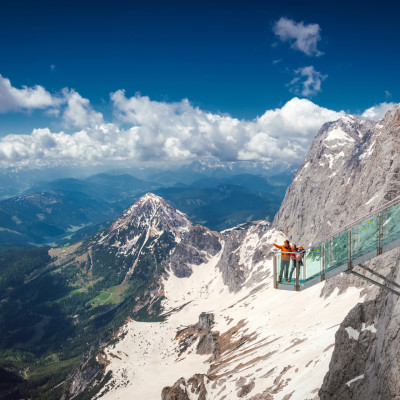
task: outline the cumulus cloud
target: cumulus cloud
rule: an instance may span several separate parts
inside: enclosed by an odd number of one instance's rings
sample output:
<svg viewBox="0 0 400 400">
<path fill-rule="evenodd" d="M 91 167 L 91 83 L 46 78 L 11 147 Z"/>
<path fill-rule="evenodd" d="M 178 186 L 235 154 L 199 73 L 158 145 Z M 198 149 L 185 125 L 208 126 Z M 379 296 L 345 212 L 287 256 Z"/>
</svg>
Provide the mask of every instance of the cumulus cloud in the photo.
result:
<svg viewBox="0 0 400 400">
<path fill-rule="evenodd" d="M 313 96 L 321 91 L 321 85 L 322 81 L 326 79 L 328 75 L 323 75 L 319 72 L 315 70 L 313 66 L 305 66 L 307 67 L 300 68 L 294 71 L 295 76 L 289 84 L 290 87 L 290 91 L 298 95 L 301 95 L 307 97 Z"/>
<path fill-rule="evenodd" d="M 320 56 L 324 54 L 317 49 L 317 42 L 321 39 L 320 34 L 321 30 L 319 24 L 304 24 L 304 22 L 300 22 L 298 23 L 288 18 L 282 17 L 273 25 L 273 31 L 278 38 L 283 42 L 290 42 L 292 48 L 300 51 L 309 56 Z"/>
<path fill-rule="evenodd" d="M 63 119 L 67 127 L 74 127 L 83 128 L 89 126 L 95 126 L 103 124 L 103 115 L 92 108 L 88 99 L 82 97 L 79 93 L 72 89 L 63 89 L 63 96 L 67 104 L 67 106 L 63 114 Z"/>
<path fill-rule="evenodd" d="M 299 162 L 303 159 L 313 138 L 323 123 L 340 118 L 343 114 L 319 106 L 306 99 L 293 98 L 281 108 L 266 111 L 263 115 L 253 120 L 240 120 L 227 115 L 219 115 L 204 111 L 192 106 L 188 100 L 172 103 L 153 101 L 145 96 L 126 97 L 125 91 L 119 90 L 111 95 L 116 122 L 112 124 L 105 124 L 100 116 L 93 116 L 94 123 L 72 134 L 62 132 L 54 133 L 47 129 L 36 130 L 30 135 L 10 135 L 0 139 L 0 161 L 7 164 L 82 160 L 93 163 L 119 161 L 134 163 L 141 161 L 158 162 L 183 162 L 202 157 L 216 157 L 222 160 L 251 160 Z M 77 109 L 89 105 L 76 93 L 69 94 L 78 105 Z M 87 116 L 78 117 L 74 123 L 81 124 L 88 122 Z M 121 129 L 120 122 L 125 128 Z"/>
<path fill-rule="evenodd" d="M 5 78 L 0 75 L 0 112 L 5 113 L 11 111 L 18 111 L 22 109 L 43 109 L 51 107 L 57 107 L 62 100 L 60 98 L 53 96 L 40 85 L 36 85 L 32 87 L 24 86 L 20 89 L 13 87 L 9 79 Z"/>
<path fill-rule="evenodd" d="M 362 117 L 376 121 L 382 119 L 386 113 L 388 111 L 394 107 L 396 103 L 391 102 L 387 103 L 388 102 L 384 102 L 382 103 L 374 106 L 368 109 L 363 112 Z"/>
<path fill-rule="evenodd" d="M 46 89 L 39 85 L 31 87 L 24 86 L 20 89 L 13 87 L 9 79 L 5 78 L 0 75 L 0 113 L 4 113 L 12 111 L 16 111 L 38 109 L 42 109 L 48 116 L 55 117 L 62 115 L 62 119 L 66 128 L 82 128 L 90 126 L 97 126 L 104 123 L 102 114 L 93 109 L 88 99 L 82 97 L 79 93 L 72 89 L 64 88 L 62 92 L 55 95 L 49 93 Z"/>
</svg>

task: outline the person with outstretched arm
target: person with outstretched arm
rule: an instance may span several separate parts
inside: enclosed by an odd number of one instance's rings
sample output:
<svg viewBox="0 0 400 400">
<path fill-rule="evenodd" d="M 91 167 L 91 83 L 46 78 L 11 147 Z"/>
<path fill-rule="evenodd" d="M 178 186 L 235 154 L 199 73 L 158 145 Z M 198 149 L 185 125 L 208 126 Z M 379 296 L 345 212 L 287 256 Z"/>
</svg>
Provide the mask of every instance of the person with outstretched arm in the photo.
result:
<svg viewBox="0 0 400 400">
<path fill-rule="evenodd" d="M 289 266 L 290 262 L 290 253 L 291 249 L 289 240 L 285 240 L 283 246 L 273 243 L 274 246 L 280 249 L 282 253 L 281 256 L 281 263 L 279 275 L 278 284 L 282 282 L 283 273 L 284 273 L 286 281 L 289 282 L 288 275 Z"/>
</svg>

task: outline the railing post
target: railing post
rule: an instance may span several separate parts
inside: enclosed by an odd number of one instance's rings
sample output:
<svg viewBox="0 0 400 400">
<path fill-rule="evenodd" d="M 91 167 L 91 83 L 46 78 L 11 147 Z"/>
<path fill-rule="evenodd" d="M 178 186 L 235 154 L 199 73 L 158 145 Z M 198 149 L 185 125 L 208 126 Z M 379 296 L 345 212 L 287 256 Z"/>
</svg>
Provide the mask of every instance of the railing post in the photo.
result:
<svg viewBox="0 0 400 400">
<path fill-rule="evenodd" d="M 295 287 L 296 291 L 300 291 L 299 278 L 299 261 L 296 255 L 296 285 Z"/>
<path fill-rule="evenodd" d="M 377 255 L 383 254 L 382 253 L 382 214 L 380 213 L 378 213 L 378 242 Z"/>
<path fill-rule="evenodd" d="M 325 280 L 325 244 L 324 242 L 321 246 L 321 255 L 322 259 L 321 266 L 321 281 Z"/>
<path fill-rule="evenodd" d="M 352 228 L 350 228 L 348 232 L 349 232 L 348 235 L 348 270 L 352 270 Z"/>
<path fill-rule="evenodd" d="M 277 257 L 275 254 L 273 257 L 273 276 L 274 288 L 277 289 L 278 289 L 277 278 Z"/>
</svg>

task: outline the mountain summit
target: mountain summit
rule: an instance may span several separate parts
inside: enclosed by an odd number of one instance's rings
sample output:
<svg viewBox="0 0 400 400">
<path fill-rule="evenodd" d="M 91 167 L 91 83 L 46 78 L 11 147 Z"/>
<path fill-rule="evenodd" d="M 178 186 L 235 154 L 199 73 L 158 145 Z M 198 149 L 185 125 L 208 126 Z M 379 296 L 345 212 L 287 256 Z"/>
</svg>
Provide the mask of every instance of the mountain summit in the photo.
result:
<svg viewBox="0 0 400 400">
<path fill-rule="evenodd" d="M 162 198 L 151 193 L 147 193 L 128 209 L 124 211 L 123 215 L 117 219 L 111 226 L 100 234 L 99 244 L 110 245 L 119 248 L 119 251 L 125 253 L 133 248 L 140 241 L 144 234 L 147 240 L 159 237 L 164 233 L 172 236 L 177 243 L 193 225 L 183 212 L 178 211 Z"/>
<path fill-rule="evenodd" d="M 128 209 L 106 229 L 93 237 L 85 246 L 93 261 L 95 271 L 96 266 L 100 268 L 101 274 L 105 274 L 104 263 L 98 260 L 107 260 L 108 268 L 113 274 L 117 273 L 119 281 L 122 276 L 124 282 L 134 273 L 135 269 L 142 272 L 141 268 L 148 269 L 150 265 L 157 266 L 186 235 L 192 227 L 192 223 L 182 212 L 178 211 L 162 198 L 151 193 L 147 193 Z"/>
</svg>

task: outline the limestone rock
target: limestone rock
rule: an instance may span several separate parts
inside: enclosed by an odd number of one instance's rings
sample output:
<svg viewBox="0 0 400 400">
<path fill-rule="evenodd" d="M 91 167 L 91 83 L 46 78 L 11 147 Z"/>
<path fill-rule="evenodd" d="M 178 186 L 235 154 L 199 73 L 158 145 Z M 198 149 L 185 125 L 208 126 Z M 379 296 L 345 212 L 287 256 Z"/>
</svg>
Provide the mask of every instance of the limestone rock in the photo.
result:
<svg viewBox="0 0 400 400">
<path fill-rule="evenodd" d="M 183 378 L 179 379 L 172 387 L 165 387 L 162 391 L 162 400 L 206 400 L 207 392 L 206 387 L 204 381 L 208 378 L 203 374 L 196 374 L 187 381 Z"/>
<path fill-rule="evenodd" d="M 221 249 L 219 234 L 208 229 L 200 225 L 196 225 L 188 232 L 184 239 L 180 242 L 169 260 L 168 265 L 177 277 L 182 278 L 191 276 L 192 270 L 189 264 L 199 265 L 207 261 L 211 257 L 216 255 Z"/>
<path fill-rule="evenodd" d="M 357 305 L 346 317 L 336 335 L 335 342 L 335 348 L 330 365 L 329 371 L 325 378 L 319 393 L 321 400 L 336 399 L 400 399 L 400 343 L 398 339 L 400 332 L 400 298 L 388 292 L 381 290 L 377 298 L 366 303 Z M 396 261 L 389 277 L 399 283 L 400 251 L 396 250 Z M 348 328 L 352 327 L 354 331 Z"/>
</svg>

